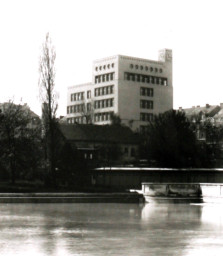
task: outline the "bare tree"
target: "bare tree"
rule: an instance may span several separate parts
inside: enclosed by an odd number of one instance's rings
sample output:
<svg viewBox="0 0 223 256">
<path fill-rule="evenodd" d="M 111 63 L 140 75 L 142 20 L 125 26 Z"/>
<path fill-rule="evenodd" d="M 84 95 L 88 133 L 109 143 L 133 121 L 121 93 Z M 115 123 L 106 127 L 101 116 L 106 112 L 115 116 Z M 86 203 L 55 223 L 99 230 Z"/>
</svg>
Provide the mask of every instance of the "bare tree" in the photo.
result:
<svg viewBox="0 0 223 256">
<path fill-rule="evenodd" d="M 81 116 L 84 117 L 84 123 L 88 124 L 92 124 L 94 119 L 94 101 L 92 100 L 90 101 L 85 101 L 80 105 L 82 105 L 81 110 Z"/>
<path fill-rule="evenodd" d="M 51 182 L 55 185 L 55 147 L 56 146 L 55 139 L 55 135 L 57 127 L 56 118 L 56 112 L 58 107 L 57 98 L 57 94 L 55 90 L 55 64 L 56 54 L 54 46 L 53 47 L 49 34 L 47 32 L 45 40 L 42 46 L 42 50 L 39 61 L 39 79 L 40 99 L 42 103 L 42 109 L 43 129 L 45 137 L 46 145 L 46 157 L 48 170 L 50 177 Z"/>
</svg>

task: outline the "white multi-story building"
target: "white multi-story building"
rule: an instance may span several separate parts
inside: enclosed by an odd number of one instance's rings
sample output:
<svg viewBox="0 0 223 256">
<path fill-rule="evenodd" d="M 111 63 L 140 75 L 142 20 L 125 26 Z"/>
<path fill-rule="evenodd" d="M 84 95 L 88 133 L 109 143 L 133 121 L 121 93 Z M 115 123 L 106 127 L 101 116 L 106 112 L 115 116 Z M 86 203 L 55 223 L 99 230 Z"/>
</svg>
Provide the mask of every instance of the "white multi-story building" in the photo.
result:
<svg viewBox="0 0 223 256">
<path fill-rule="evenodd" d="M 111 113 L 118 115 L 123 123 L 130 126 L 133 130 L 142 129 L 153 119 L 153 115 L 164 112 L 173 108 L 172 64 L 172 50 L 167 49 L 159 50 L 159 60 L 157 61 L 119 55 L 98 60 L 93 62 L 92 82 L 90 83 L 68 87 L 67 110 L 67 119 L 68 123 L 87 123 L 90 118 L 94 124 L 106 124 L 110 123 L 110 119 Z"/>
</svg>

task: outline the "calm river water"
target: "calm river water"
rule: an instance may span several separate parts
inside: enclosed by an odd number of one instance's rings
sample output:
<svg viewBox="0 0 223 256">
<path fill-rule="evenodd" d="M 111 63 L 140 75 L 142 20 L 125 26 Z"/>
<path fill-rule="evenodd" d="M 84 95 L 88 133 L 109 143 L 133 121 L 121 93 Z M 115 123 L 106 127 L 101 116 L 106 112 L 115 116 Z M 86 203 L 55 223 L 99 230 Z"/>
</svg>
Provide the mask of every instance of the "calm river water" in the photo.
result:
<svg viewBox="0 0 223 256">
<path fill-rule="evenodd" d="M 144 205 L 130 204 L 0 204 L 0 256 L 6 256 L 13 255 L 34 256 L 41 255 L 45 256 L 96 255 L 138 255 L 172 255 L 199 255 L 206 256 L 223 255 L 223 204 L 204 204 L 197 205 L 181 204 L 159 204 L 155 205 L 149 204 Z"/>
</svg>

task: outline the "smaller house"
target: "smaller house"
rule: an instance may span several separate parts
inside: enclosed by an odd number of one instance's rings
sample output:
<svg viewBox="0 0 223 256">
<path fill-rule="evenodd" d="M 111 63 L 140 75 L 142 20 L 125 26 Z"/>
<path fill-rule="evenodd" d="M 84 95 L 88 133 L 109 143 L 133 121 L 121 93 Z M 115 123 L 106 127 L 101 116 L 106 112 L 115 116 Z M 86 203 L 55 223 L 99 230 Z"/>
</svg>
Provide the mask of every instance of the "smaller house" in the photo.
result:
<svg viewBox="0 0 223 256">
<path fill-rule="evenodd" d="M 138 155 L 138 151 L 139 139 L 137 135 L 132 132 L 130 128 L 122 126 L 116 125 L 106 125 L 68 124 L 64 124 L 59 124 L 59 128 L 64 138 L 70 143 L 73 148 L 79 152 L 79 156 L 86 161 L 99 165 L 124 164 L 133 162 L 137 159 Z"/>
<path fill-rule="evenodd" d="M 189 121 L 195 125 L 196 131 L 196 135 L 198 140 L 203 141 L 201 140 L 206 140 L 206 136 L 205 131 L 201 128 L 203 128 L 203 124 L 207 121 L 214 125 L 215 123 L 215 118 L 217 114 L 221 111 L 221 105 L 213 105 L 205 104 L 207 105 L 203 107 L 197 106 L 193 106 L 192 108 L 188 108 L 182 109 L 184 108 L 179 108 L 179 112 L 180 111 L 184 112 Z"/>
<path fill-rule="evenodd" d="M 199 118 L 199 121 L 203 121 L 207 119 L 208 118 L 212 118 L 220 111 L 221 107 L 218 105 L 213 105 L 205 104 L 207 105 L 203 107 L 197 106 L 193 106 L 192 108 L 188 108 L 182 109 L 184 108 L 179 108 L 179 112 L 180 111 L 184 112 L 186 116 L 189 120 L 193 122 L 197 121 L 197 118 Z"/>
</svg>

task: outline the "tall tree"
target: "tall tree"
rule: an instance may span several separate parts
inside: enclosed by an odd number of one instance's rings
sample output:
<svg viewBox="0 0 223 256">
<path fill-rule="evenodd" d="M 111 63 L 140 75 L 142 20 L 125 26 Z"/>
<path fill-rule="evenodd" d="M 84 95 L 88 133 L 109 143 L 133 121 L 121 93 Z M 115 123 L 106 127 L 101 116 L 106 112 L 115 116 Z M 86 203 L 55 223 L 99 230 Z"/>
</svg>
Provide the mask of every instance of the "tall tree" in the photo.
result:
<svg viewBox="0 0 223 256">
<path fill-rule="evenodd" d="M 111 115 L 110 119 L 111 117 L 111 125 L 119 126 L 123 125 L 121 123 L 121 118 L 116 114 L 112 112 Z"/>
<path fill-rule="evenodd" d="M 155 116 L 153 121 L 148 126 L 147 141 L 146 145 L 147 151 L 149 158 L 155 160 L 158 166 L 163 167 L 196 167 L 200 165 L 199 156 L 199 152 L 197 147 L 196 138 L 194 133 L 190 127 L 190 123 L 187 120 L 184 113 L 171 110 L 159 115 Z"/>
<path fill-rule="evenodd" d="M 56 128 L 57 130 L 56 112 L 58 107 L 57 98 L 57 94 L 55 90 L 55 74 L 56 76 L 55 68 L 55 64 L 56 54 L 55 49 L 50 38 L 49 33 L 47 33 L 45 40 L 42 46 L 42 51 L 40 56 L 39 65 L 39 79 L 40 99 L 42 103 L 42 109 L 43 129 L 46 145 L 46 156 L 47 166 L 49 177 L 48 177 L 52 185 L 55 185 L 55 149 L 56 145 L 55 140 Z"/>
<path fill-rule="evenodd" d="M 32 126 L 32 121 L 31 113 L 27 107 L 21 104 L 17 105 L 10 101 L 9 102 L 2 104 L 3 110 L 0 116 L 0 161 L 2 166 L 4 166 L 5 170 L 9 170 L 10 174 L 11 182 L 15 183 L 17 177 L 23 176 L 32 169 L 33 170 L 37 167 L 40 157 L 40 153 L 38 145 L 39 140 L 38 139 L 38 125 Z"/>
<path fill-rule="evenodd" d="M 210 167 L 220 167 L 215 165 L 222 164 L 222 151 L 223 131 L 223 127 L 220 125 L 216 125 L 216 124 L 210 117 L 206 117 L 203 121 L 197 117 L 195 117 L 197 121 L 195 122 L 191 122 L 191 128 L 196 132 L 197 138 L 198 141 L 204 152 L 206 152 L 205 156 L 205 160 L 209 162 Z"/>
</svg>

